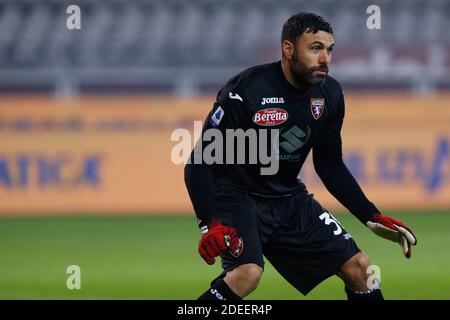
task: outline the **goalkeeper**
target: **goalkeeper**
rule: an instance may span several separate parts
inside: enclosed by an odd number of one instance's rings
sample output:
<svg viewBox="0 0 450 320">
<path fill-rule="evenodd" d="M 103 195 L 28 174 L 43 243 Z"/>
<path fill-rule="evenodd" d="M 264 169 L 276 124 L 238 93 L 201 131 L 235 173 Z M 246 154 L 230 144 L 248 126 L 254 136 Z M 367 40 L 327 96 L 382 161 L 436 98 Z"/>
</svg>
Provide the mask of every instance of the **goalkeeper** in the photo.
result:
<svg viewBox="0 0 450 320">
<path fill-rule="evenodd" d="M 307 190 L 297 176 L 308 154 L 312 149 L 314 168 L 329 192 L 337 199 L 358 219 L 379 236 L 399 243 L 406 258 L 411 258 L 411 246 L 417 242 L 411 230 L 400 221 L 381 214 L 375 205 L 369 201 L 343 162 L 341 134 L 345 109 L 343 92 L 338 82 L 327 74 L 334 44 L 332 27 L 322 17 L 309 13 L 298 13 L 287 20 L 283 27 L 281 41 L 282 60 L 276 62 L 247 69 L 230 80 L 219 92 L 215 103 L 205 122 L 203 133 L 211 129 L 224 133 L 229 129 L 255 130 L 276 129 L 278 145 L 278 170 L 273 175 L 262 175 L 260 169 L 266 164 L 226 163 L 207 164 L 194 162 L 195 150 L 191 155 L 191 161 L 185 166 L 185 181 L 202 233 L 198 248 L 199 254 L 209 264 L 213 264 L 216 257 L 221 257 L 223 272 L 211 282 L 211 286 L 198 299 L 242 299 L 256 289 L 263 273 L 265 257 L 288 282 L 305 295 L 327 278 L 336 275 L 343 280 L 345 291 L 349 300 L 383 300 L 379 283 L 368 284 L 368 268 L 371 264 L 368 256 L 360 250 L 355 242 L 342 226 Z M 208 144 L 201 143 L 196 145 L 202 153 Z M 223 153 L 237 152 L 223 147 Z"/>
</svg>

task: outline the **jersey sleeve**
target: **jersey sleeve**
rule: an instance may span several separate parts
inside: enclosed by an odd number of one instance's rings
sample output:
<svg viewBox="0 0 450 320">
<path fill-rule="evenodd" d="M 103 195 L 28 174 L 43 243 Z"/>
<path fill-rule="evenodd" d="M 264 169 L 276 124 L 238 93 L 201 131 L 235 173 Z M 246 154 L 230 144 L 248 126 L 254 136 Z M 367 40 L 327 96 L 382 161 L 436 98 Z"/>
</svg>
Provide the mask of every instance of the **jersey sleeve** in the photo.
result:
<svg viewBox="0 0 450 320">
<path fill-rule="evenodd" d="M 220 165 L 212 162 L 204 157 L 204 152 L 208 145 L 214 142 L 214 137 L 219 131 L 222 135 L 222 144 L 221 149 L 222 155 L 222 159 L 226 159 L 225 137 L 226 129 L 233 129 L 240 128 L 245 118 L 245 108 L 243 95 L 234 88 L 227 86 L 219 92 L 212 109 L 206 117 L 201 136 L 190 156 L 190 160 L 185 167 L 185 182 L 198 222 L 200 229 L 205 228 L 216 215 L 213 191 L 213 166 Z"/>
<path fill-rule="evenodd" d="M 342 144 L 341 131 L 343 124 L 345 109 L 345 104 L 342 91 L 340 90 L 336 106 L 336 112 L 326 125 L 316 144 L 313 148 L 313 158 L 314 168 L 329 192 L 354 215 L 363 223 L 367 222 L 373 213 L 379 213 L 379 211 L 372 202 L 369 201 L 363 192 L 358 183 L 346 166 L 342 157 Z"/>
<path fill-rule="evenodd" d="M 329 121 L 325 124 L 324 128 L 319 137 L 318 141 L 314 147 L 315 154 L 320 157 L 325 157 L 330 154 L 332 154 L 336 157 L 342 157 L 342 146 L 341 131 L 343 124 L 345 113 L 345 105 L 343 95 L 341 90 L 339 96 L 339 97 L 333 107 L 334 111 Z"/>
<path fill-rule="evenodd" d="M 223 132 L 227 129 L 234 129 L 242 127 L 245 116 L 245 107 L 242 93 L 241 92 L 228 86 L 221 90 L 218 95 L 212 109 L 206 118 L 204 129 L 216 128 Z"/>
</svg>

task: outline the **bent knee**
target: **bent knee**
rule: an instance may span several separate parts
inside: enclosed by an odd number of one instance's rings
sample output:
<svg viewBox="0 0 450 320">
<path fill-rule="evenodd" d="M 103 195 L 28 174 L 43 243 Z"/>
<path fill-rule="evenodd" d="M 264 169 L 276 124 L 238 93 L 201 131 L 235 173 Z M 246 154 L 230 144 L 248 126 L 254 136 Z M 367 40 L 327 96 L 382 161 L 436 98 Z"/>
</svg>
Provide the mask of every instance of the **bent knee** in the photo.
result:
<svg viewBox="0 0 450 320">
<path fill-rule="evenodd" d="M 370 260 L 368 256 L 363 252 L 359 252 L 359 253 L 355 255 L 344 264 L 341 269 L 341 272 L 345 273 L 361 271 L 365 273 L 370 265 Z"/>
<path fill-rule="evenodd" d="M 367 285 L 366 281 L 368 276 L 368 268 L 370 265 L 370 259 L 364 252 L 360 252 L 354 256 L 343 265 L 340 270 L 339 275 L 344 281 L 347 287 L 350 289 L 359 291 L 367 289 Z"/>
<path fill-rule="evenodd" d="M 263 271 L 263 269 L 259 266 L 255 264 L 251 263 L 247 264 L 245 264 L 237 267 L 231 271 L 231 272 L 236 279 L 242 282 L 250 283 L 255 285 L 256 286 L 257 286 L 262 275 Z"/>
<path fill-rule="evenodd" d="M 263 269 L 256 264 L 250 263 L 248 264 L 241 265 L 230 271 L 226 274 L 225 280 L 230 287 L 234 292 L 242 297 L 247 295 L 257 288 L 263 272 Z"/>
</svg>

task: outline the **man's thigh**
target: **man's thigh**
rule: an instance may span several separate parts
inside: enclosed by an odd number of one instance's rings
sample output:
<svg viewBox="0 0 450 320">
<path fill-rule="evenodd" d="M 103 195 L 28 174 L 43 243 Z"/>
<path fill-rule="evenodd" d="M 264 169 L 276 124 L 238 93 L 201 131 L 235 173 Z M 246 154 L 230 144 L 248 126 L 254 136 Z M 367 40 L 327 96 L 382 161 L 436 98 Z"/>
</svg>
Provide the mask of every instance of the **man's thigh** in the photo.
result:
<svg viewBox="0 0 450 320">
<path fill-rule="evenodd" d="M 271 239 L 264 247 L 264 254 L 283 277 L 301 292 L 306 294 L 321 282 L 339 271 L 340 267 L 348 260 L 360 251 L 355 242 L 336 219 L 311 196 L 294 196 L 280 202 L 274 207 L 275 214 L 279 211 L 285 218 L 285 224 L 275 232 Z"/>
<path fill-rule="evenodd" d="M 230 270 L 240 265 L 250 263 L 254 263 L 264 269 L 264 264 L 260 234 L 258 225 L 256 208 L 253 201 L 246 193 L 231 187 L 225 186 L 221 186 L 214 189 L 214 196 L 216 207 L 217 218 L 225 225 L 235 228 L 241 240 L 242 248 L 241 252 L 237 255 L 227 253 L 221 256 L 222 260 L 222 267 L 224 271 L 221 276 L 223 276 Z"/>
</svg>

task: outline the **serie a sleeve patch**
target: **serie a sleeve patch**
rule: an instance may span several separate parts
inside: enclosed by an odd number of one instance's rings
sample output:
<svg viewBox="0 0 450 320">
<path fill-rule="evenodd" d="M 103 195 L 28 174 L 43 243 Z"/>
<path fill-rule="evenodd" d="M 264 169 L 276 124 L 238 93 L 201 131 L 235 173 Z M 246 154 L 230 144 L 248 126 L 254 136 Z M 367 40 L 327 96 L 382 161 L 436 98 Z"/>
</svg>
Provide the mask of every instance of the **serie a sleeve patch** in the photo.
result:
<svg viewBox="0 0 450 320">
<path fill-rule="evenodd" d="M 224 110 L 219 106 L 210 118 L 209 120 L 209 124 L 213 127 L 217 128 L 221 121 L 224 115 Z"/>
</svg>

